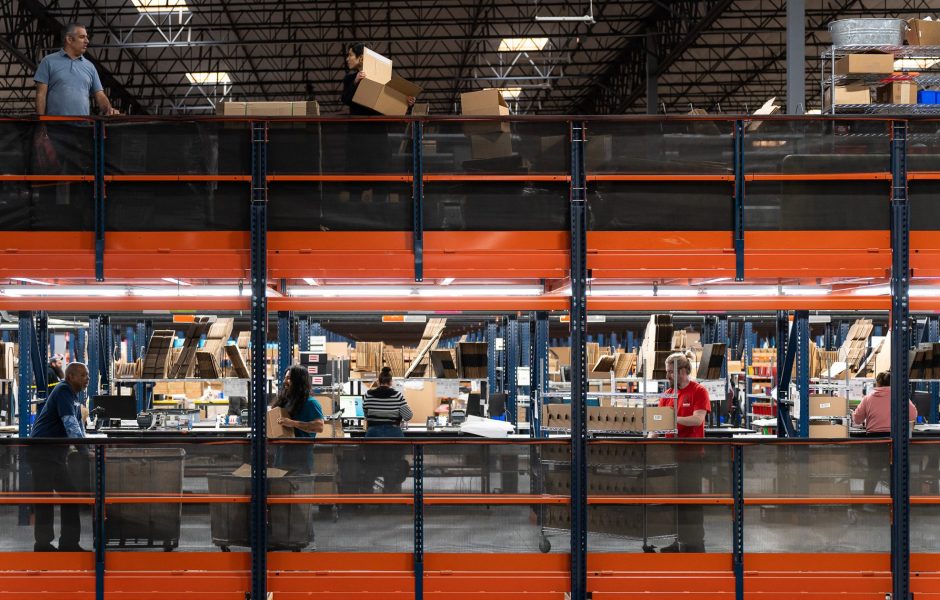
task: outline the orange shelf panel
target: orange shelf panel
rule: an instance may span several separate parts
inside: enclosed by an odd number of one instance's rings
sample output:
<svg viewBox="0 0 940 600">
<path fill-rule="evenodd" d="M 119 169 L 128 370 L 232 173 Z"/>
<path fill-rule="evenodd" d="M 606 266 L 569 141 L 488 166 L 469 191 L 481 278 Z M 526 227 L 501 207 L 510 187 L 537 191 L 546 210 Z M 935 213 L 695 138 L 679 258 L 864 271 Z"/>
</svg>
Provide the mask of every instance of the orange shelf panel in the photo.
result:
<svg viewBox="0 0 940 600">
<path fill-rule="evenodd" d="M 863 172 L 861 173 L 827 173 L 805 174 L 759 173 L 749 174 L 745 175 L 745 181 L 858 181 L 891 180 L 892 176 L 890 172 Z"/>
<path fill-rule="evenodd" d="M 163 175 L 153 174 L 147 174 L 145 175 L 105 175 L 104 180 L 107 182 L 251 182 L 251 175 L 175 175 L 167 174 Z"/>
<path fill-rule="evenodd" d="M 734 182 L 734 175 L 714 174 L 687 175 L 679 174 L 624 174 L 606 173 L 604 174 L 589 174 L 586 178 L 588 182 L 607 181 L 657 181 L 688 182 L 713 182 L 717 181 Z"/>
</svg>

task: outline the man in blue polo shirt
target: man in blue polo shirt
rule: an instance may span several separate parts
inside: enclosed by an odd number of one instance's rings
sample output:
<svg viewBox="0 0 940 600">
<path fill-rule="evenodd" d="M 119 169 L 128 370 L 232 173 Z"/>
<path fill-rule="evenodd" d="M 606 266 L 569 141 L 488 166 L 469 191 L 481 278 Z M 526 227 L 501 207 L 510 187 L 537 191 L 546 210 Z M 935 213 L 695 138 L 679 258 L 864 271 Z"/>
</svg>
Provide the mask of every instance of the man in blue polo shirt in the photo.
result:
<svg viewBox="0 0 940 600">
<path fill-rule="evenodd" d="M 119 114 L 117 110 L 113 108 L 103 89 L 98 73 L 93 64 L 83 56 L 89 44 L 89 37 L 84 26 L 73 22 L 65 27 L 63 38 L 63 49 L 44 57 L 36 71 L 34 78 L 36 85 L 36 110 L 39 115 L 86 116 L 90 114 L 90 96 L 93 95 L 101 113 L 105 115 Z"/>
<path fill-rule="evenodd" d="M 52 391 L 36 419 L 30 438 L 85 438 L 79 394 L 86 389 L 89 381 L 88 369 L 83 363 L 72 362 L 65 368 L 65 380 L 59 383 Z M 77 490 L 68 466 L 69 447 L 65 442 L 53 445 L 38 444 L 28 447 L 33 476 L 34 491 L 43 494 L 74 494 Z M 61 529 L 58 549 L 54 545 L 53 504 L 36 504 L 35 509 L 34 551 L 84 551 L 79 544 L 81 531 L 79 504 L 61 504 Z"/>
</svg>

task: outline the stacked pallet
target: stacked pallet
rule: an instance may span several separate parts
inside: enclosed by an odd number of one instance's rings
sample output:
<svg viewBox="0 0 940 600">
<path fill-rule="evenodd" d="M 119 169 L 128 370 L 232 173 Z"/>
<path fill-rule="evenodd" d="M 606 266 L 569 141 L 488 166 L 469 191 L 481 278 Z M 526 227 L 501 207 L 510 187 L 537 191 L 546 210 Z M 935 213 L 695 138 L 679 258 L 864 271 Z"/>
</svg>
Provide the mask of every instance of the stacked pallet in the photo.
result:
<svg viewBox="0 0 940 600">
<path fill-rule="evenodd" d="M 143 361 L 143 366 L 141 372 L 141 379 L 161 379 L 167 377 L 167 370 L 170 363 L 170 359 L 173 341 L 175 337 L 175 332 L 170 330 L 156 330 L 152 335 L 147 348 Z"/>
</svg>

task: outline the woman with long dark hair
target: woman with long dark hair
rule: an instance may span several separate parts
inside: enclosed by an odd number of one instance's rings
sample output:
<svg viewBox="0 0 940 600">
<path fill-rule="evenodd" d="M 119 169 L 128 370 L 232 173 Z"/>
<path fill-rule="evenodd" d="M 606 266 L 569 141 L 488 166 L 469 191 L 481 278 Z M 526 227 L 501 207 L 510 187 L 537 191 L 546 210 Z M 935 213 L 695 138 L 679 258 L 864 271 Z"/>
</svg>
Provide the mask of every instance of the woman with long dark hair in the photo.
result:
<svg viewBox="0 0 940 600">
<path fill-rule="evenodd" d="M 306 367 L 294 364 L 287 370 L 278 395 L 271 406 L 285 408 L 290 417 L 278 417 L 278 423 L 284 426 L 293 428 L 296 438 L 313 438 L 324 429 L 324 414 L 318 401 L 310 395 L 311 389 L 310 377 Z M 313 469 L 313 457 L 312 446 L 308 444 L 286 444 L 279 447 L 275 464 L 294 472 L 312 473 Z"/>
</svg>

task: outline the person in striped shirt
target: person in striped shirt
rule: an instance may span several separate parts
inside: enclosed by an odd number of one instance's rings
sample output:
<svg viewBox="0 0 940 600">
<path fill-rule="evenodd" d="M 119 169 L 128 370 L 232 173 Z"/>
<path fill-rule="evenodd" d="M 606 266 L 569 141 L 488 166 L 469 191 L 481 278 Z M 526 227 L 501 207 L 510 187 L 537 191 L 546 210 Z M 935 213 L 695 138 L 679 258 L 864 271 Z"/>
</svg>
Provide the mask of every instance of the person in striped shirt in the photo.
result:
<svg viewBox="0 0 940 600">
<path fill-rule="evenodd" d="M 413 414 L 401 392 L 392 388 L 392 377 L 390 368 L 384 367 L 378 377 L 378 385 L 367 392 L 363 400 L 363 408 L 367 427 L 366 438 L 400 438 L 404 437 L 401 427 L 402 423 L 411 419 Z M 402 484 L 407 477 L 410 467 L 402 455 L 405 446 L 383 445 L 376 447 L 367 447 L 364 456 L 366 461 L 365 470 L 365 482 L 367 486 L 383 488 L 386 493 L 400 493 Z"/>
</svg>

